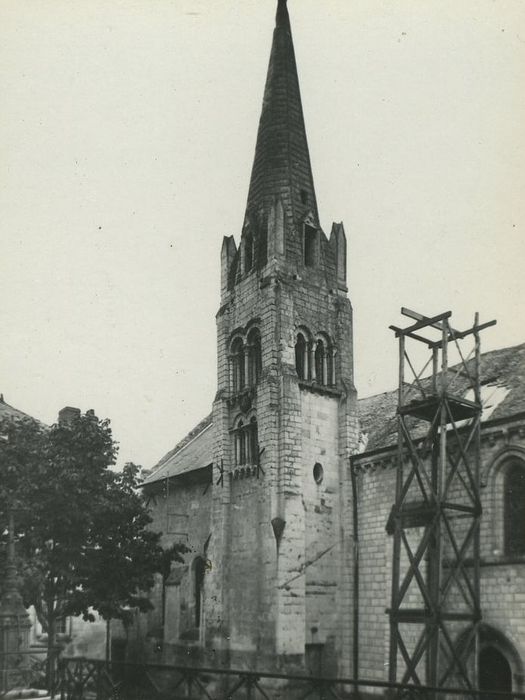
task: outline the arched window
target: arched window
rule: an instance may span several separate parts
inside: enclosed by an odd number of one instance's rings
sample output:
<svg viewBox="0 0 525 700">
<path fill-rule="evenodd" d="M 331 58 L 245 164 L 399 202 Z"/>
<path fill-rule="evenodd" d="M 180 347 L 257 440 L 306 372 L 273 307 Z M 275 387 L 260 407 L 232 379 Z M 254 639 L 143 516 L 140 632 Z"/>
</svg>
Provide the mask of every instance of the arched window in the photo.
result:
<svg viewBox="0 0 525 700">
<path fill-rule="evenodd" d="M 241 418 L 234 429 L 235 461 L 235 466 L 252 465 L 257 464 L 258 458 L 258 440 L 257 421 L 254 415 L 247 423 Z"/>
<path fill-rule="evenodd" d="M 248 380 L 250 385 L 257 384 L 261 376 L 262 364 L 262 356 L 261 339 L 259 330 L 255 328 L 250 331 L 248 338 Z"/>
<path fill-rule="evenodd" d="M 201 624 L 202 610 L 205 571 L 205 560 L 201 557 L 197 557 L 194 561 L 194 601 L 195 623 L 195 628 L 200 628 Z"/>
<path fill-rule="evenodd" d="M 297 375 L 300 380 L 307 380 L 307 344 L 304 335 L 298 332 L 295 345 L 295 363 Z"/>
<path fill-rule="evenodd" d="M 319 339 L 316 344 L 314 357 L 315 367 L 315 378 L 318 384 L 322 385 L 326 384 L 326 356 L 325 345 L 323 340 Z"/>
<path fill-rule="evenodd" d="M 231 349 L 232 382 L 234 392 L 240 392 L 245 386 L 245 359 L 243 342 L 241 338 L 236 338 L 232 344 Z"/>
<path fill-rule="evenodd" d="M 504 480 L 504 533 L 505 555 L 520 555 L 525 554 L 525 464 L 518 460 L 510 462 L 505 471 Z"/>
</svg>

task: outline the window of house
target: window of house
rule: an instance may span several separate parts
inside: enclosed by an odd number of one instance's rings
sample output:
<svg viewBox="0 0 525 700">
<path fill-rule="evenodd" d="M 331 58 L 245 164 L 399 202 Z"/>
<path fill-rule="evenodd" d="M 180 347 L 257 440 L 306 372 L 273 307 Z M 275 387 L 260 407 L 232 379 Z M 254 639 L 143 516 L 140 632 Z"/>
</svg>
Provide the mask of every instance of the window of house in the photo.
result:
<svg viewBox="0 0 525 700">
<path fill-rule="evenodd" d="M 234 392 L 240 392 L 245 386 L 245 358 L 243 341 L 240 337 L 234 340 L 231 349 L 232 381 Z"/>
<path fill-rule="evenodd" d="M 257 384 L 261 376 L 262 364 L 262 353 L 260 333 L 258 329 L 252 329 L 248 336 L 248 380 L 250 385 Z"/>
<path fill-rule="evenodd" d="M 298 333 L 295 345 L 295 361 L 296 371 L 299 379 L 303 380 L 307 379 L 307 344 L 304 336 L 302 333 Z"/>
<path fill-rule="evenodd" d="M 525 464 L 517 460 L 510 463 L 505 472 L 504 481 L 504 531 L 505 555 L 521 555 L 525 554 Z"/>
<path fill-rule="evenodd" d="M 317 261 L 317 244 L 318 234 L 317 229 L 305 223 L 304 228 L 304 262 L 305 266 L 315 266 Z"/>
<path fill-rule="evenodd" d="M 67 633 L 67 618 L 63 617 L 55 620 L 55 633 L 58 634 L 62 634 L 62 635 Z"/>
</svg>

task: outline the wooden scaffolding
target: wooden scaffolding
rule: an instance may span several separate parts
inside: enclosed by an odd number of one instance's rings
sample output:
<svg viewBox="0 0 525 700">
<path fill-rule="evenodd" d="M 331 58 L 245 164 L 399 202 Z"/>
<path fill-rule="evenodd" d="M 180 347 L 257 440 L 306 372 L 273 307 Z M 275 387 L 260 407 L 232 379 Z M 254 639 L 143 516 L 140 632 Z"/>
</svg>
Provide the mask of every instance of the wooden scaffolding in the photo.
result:
<svg viewBox="0 0 525 700">
<path fill-rule="evenodd" d="M 390 619 L 389 681 L 439 687 L 455 685 L 467 689 L 475 689 L 477 684 L 477 636 L 481 618 L 479 560 L 481 504 L 479 491 L 481 402 L 480 389 L 480 331 L 496 322 L 480 324 L 477 313 L 473 326 L 461 332 L 450 326 L 451 311 L 430 318 L 403 308 L 401 313 L 413 320 L 406 328 L 391 327 L 399 341 L 399 382 L 397 415 L 398 445 L 395 501 L 386 529 L 393 538 L 391 606 L 388 611 Z M 457 365 L 451 366 L 452 354 L 458 358 Z"/>
</svg>

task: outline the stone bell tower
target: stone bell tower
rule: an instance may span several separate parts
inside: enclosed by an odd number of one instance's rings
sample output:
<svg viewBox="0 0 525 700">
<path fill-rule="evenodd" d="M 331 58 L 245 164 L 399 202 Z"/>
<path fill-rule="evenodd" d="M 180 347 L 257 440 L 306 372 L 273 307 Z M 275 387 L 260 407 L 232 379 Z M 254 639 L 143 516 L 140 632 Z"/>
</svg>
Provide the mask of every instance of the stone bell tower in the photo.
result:
<svg viewBox="0 0 525 700">
<path fill-rule="evenodd" d="M 342 223 L 333 224 L 329 239 L 321 229 L 307 143 L 291 29 L 286 0 L 279 0 L 244 222 L 238 248 L 232 236 L 224 238 L 221 255 L 221 301 L 217 316 L 218 360 L 218 387 L 213 409 L 215 437 L 212 532 L 208 553 L 212 568 L 207 577 L 205 603 L 205 644 L 231 666 L 247 663 L 256 668 L 304 668 L 309 665 L 327 672 L 350 673 L 351 589 L 351 509 L 348 459 L 357 443 L 356 399 L 353 378 L 352 311 L 346 284 L 346 239 Z"/>
</svg>

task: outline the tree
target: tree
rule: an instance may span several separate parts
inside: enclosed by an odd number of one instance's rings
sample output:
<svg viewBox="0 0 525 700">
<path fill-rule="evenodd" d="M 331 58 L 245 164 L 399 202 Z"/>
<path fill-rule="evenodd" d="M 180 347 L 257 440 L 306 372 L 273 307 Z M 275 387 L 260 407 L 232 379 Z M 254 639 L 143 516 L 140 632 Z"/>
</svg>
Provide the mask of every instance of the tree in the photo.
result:
<svg viewBox="0 0 525 700">
<path fill-rule="evenodd" d="M 173 561 L 183 562 L 182 554 L 189 550 L 182 544 L 163 550 L 159 543 L 160 534 L 146 528 L 151 521 L 140 492 L 140 468 L 128 462 L 120 473 L 115 474 L 112 482 L 107 491 L 107 498 L 93 531 L 93 536 L 97 544 L 86 563 L 81 585 L 83 593 L 90 604 L 107 623 L 106 657 L 108 661 L 110 649 L 109 636 L 111 619 L 120 619 L 126 627 L 132 622 L 134 609 L 144 613 L 153 607 L 146 593 L 155 583 L 154 574 L 159 573 L 165 579 Z"/>
<path fill-rule="evenodd" d="M 39 620 L 48 636 L 48 685 L 54 682 L 56 622 L 72 615 L 83 615 L 85 619 L 93 619 L 93 609 L 108 621 L 118 617 L 126 623 L 130 618 L 129 608 L 147 609 L 151 605 L 146 594 L 153 584 L 155 572 L 165 572 L 166 562 L 179 558 L 184 548 L 173 548 L 167 552 L 160 546 L 160 535 L 147 528 L 152 523 L 139 488 L 139 469 L 130 463 L 120 472 L 113 470 L 117 452 L 108 420 L 100 420 L 91 412 L 64 423 L 45 428 L 28 419 L 0 424 L 0 432 L 7 438 L 0 443 L 0 511 L 16 509 L 17 547 L 21 561 L 22 594 L 26 605 L 33 605 Z"/>
</svg>

